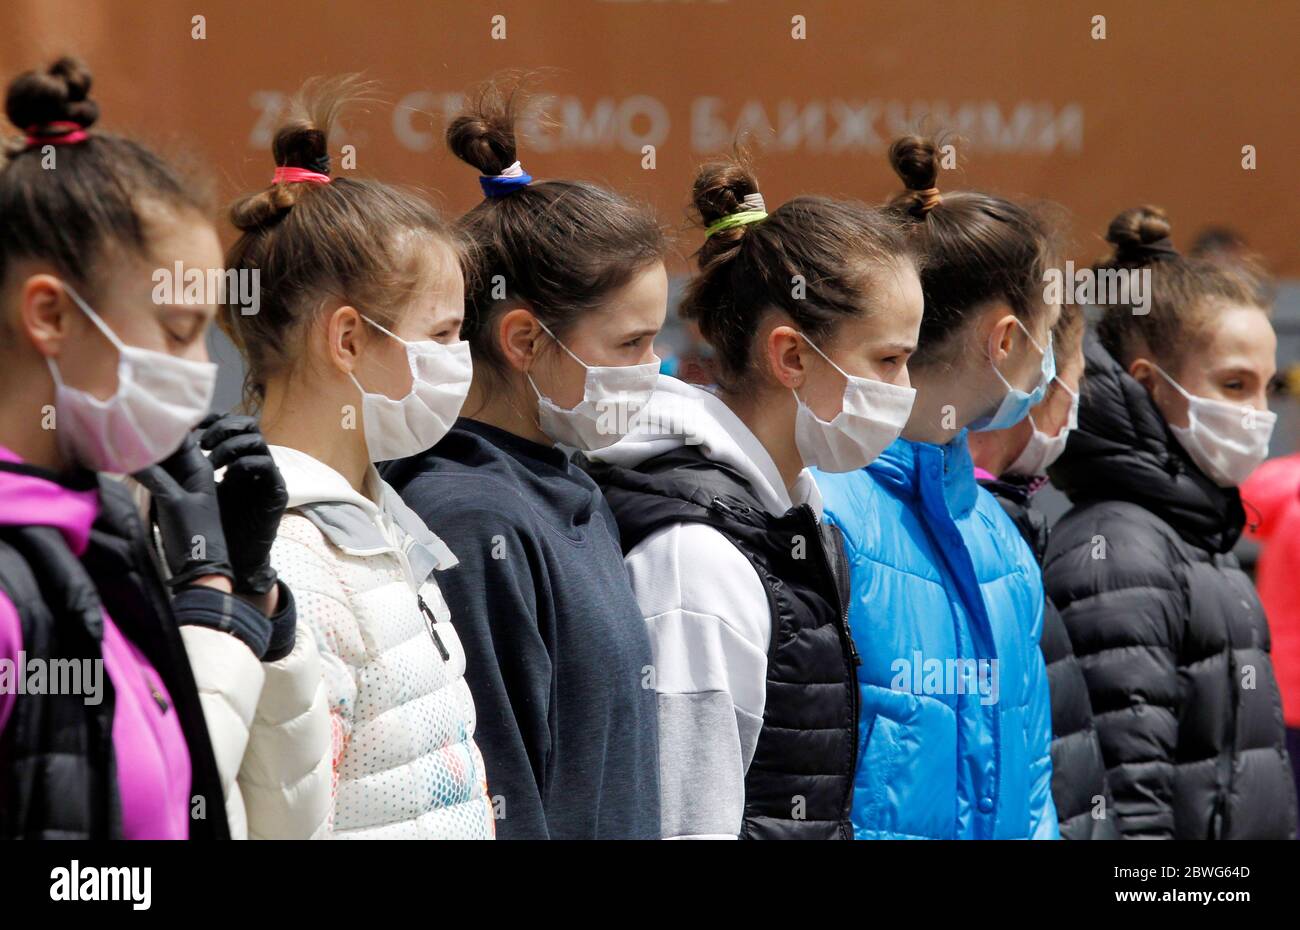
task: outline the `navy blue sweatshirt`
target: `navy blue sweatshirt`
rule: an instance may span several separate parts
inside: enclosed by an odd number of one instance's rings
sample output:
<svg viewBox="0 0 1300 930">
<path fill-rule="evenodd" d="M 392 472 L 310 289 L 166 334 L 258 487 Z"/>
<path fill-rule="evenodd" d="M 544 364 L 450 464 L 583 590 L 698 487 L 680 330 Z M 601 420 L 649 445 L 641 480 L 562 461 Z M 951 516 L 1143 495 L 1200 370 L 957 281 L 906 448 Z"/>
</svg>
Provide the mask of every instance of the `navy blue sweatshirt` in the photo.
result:
<svg viewBox="0 0 1300 930">
<path fill-rule="evenodd" d="M 456 554 L 461 564 L 437 577 L 467 656 L 466 676 L 477 710 L 476 740 L 485 760 L 489 792 L 498 808 L 497 838 L 660 838 L 656 711 L 648 633 L 626 575 L 615 521 L 597 485 L 561 451 L 463 417 L 440 443 L 423 454 L 384 465 L 383 476 Z"/>
</svg>

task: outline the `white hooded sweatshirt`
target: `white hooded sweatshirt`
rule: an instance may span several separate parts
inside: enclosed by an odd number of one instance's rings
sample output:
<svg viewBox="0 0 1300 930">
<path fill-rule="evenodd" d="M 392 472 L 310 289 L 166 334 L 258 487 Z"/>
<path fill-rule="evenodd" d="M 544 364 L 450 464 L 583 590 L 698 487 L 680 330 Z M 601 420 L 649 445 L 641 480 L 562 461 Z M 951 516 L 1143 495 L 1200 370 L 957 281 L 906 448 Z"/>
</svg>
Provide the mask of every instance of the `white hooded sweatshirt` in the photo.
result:
<svg viewBox="0 0 1300 930">
<path fill-rule="evenodd" d="M 664 838 L 736 838 L 741 830 L 745 796 L 744 781 L 762 725 L 766 694 L 767 659 L 772 631 L 769 603 L 757 572 L 745 556 L 716 528 L 685 522 L 655 531 L 627 554 L 625 561 L 636 597 L 648 626 L 653 650 L 658 708 L 662 830 Z M 628 468 L 685 444 L 698 445 L 707 459 L 730 466 L 743 475 L 766 510 L 775 517 L 804 502 L 821 518 L 821 496 L 808 469 L 800 472 L 790 495 L 770 454 L 746 425 L 714 394 L 667 376 L 660 377 L 653 397 L 628 438 L 589 457 Z"/>
</svg>

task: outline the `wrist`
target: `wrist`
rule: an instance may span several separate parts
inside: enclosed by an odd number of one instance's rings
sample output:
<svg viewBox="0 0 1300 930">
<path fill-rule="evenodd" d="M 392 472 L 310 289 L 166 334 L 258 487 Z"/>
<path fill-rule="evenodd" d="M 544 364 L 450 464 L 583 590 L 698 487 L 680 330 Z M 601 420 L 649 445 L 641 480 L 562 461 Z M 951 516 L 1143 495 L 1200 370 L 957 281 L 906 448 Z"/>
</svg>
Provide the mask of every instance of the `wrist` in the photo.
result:
<svg viewBox="0 0 1300 930">
<path fill-rule="evenodd" d="M 278 583 L 269 592 L 262 594 L 247 592 L 237 592 L 236 596 L 258 609 L 267 617 L 273 616 L 277 610 L 280 602 Z"/>
<path fill-rule="evenodd" d="M 220 575 L 205 575 L 194 579 L 187 583 L 212 588 L 227 593 L 233 593 L 233 585 L 230 578 Z"/>
</svg>

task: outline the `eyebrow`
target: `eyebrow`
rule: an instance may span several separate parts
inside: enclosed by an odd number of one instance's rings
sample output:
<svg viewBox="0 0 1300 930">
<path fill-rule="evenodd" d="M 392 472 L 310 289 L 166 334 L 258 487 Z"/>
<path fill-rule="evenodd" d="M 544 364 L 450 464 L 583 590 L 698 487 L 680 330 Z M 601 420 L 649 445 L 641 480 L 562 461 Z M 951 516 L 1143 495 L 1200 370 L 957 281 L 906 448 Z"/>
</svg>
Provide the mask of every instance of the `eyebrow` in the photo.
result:
<svg viewBox="0 0 1300 930">
<path fill-rule="evenodd" d="M 1212 369 L 1212 373 L 1223 376 L 1234 375 L 1238 375 L 1254 377 L 1261 377 L 1260 373 L 1255 369 L 1245 366 L 1234 366 L 1230 365 L 1222 368 Z"/>
<path fill-rule="evenodd" d="M 655 328 L 651 328 L 634 331 L 623 336 L 622 338 L 626 339 L 637 338 L 649 335 L 651 336 L 659 334 L 660 330 Z"/>
<path fill-rule="evenodd" d="M 897 343 L 887 343 L 880 348 L 883 350 L 894 350 L 910 354 L 915 352 L 917 348 L 917 343 Z"/>
<path fill-rule="evenodd" d="M 220 306 L 213 304 L 179 303 L 163 303 L 157 304 L 159 316 L 168 315 L 173 315 L 177 313 L 186 313 L 199 316 L 205 316 L 211 313 L 220 313 Z"/>
</svg>

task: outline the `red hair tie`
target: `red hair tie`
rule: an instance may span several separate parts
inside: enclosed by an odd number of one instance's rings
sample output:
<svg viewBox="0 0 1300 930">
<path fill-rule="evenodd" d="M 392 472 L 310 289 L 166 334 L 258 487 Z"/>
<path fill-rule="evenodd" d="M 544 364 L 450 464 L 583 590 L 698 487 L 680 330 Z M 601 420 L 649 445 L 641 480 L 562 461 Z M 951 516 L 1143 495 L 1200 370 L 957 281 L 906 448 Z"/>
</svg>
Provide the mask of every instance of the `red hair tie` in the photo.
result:
<svg viewBox="0 0 1300 930">
<path fill-rule="evenodd" d="M 45 145 L 77 144 L 87 140 L 90 136 L 80 124 L 70 121 L 57 121 L 49 123 L 30 126 L 26 128 L 26 138 L 25 143 L 28 148 Z"/>
<path fill-rule="evenodd" d="M 327 174 L 319 173 L 306 168 L 287 166 L 278 166 L 275 171 L 272 183 L 317 183 L 328 184 L 333 179 Z"/>
</svg>

